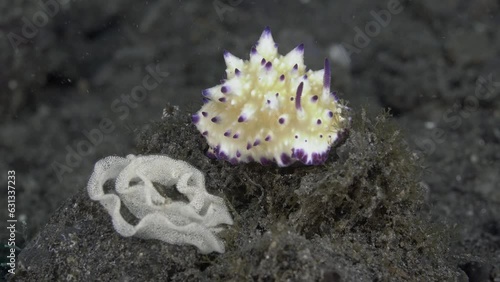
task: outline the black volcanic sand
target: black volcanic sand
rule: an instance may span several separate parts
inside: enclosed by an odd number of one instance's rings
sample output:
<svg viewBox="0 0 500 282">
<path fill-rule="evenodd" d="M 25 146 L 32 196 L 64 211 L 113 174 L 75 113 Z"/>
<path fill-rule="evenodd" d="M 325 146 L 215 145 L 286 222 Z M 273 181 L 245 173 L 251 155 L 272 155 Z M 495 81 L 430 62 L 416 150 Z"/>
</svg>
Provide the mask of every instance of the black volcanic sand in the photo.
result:
<svg viewBox="0 0 500 282">
<path fill-rule="evenodd" d="M 6 277 L 14 281 L 83 280 L 126 280 L 325 281 L 496 281 L 500 280 L 500 69 L 500 3 L 492 0 L 470 1 L 402 1 L 399 7 L 392 1 L 269 1 L 265 3 L 247 1 L 215 2 L 157 1 L 139 4 L 130 0 L 100 2 L 89 0 L 58 5 L 46 22 L 33 16 L 43 10 L 37 2 L 21 1 L 0 4 L 0 83 L 4 92 L 0 97 L 0 170 L 16 170 L 18 232 L 15 239 L 21 250 L 15 276 Z M 331 152 L 328 162 L 323 166 L 281 168 L 251 164 L 235 166 L 205 158 L 206 143 L 190 122 L 190 114 L 201 107 L 201 90 L 217 84 L 224 74 L 223 49 L 245 59 L 265 26 L 270 26 L 282 54 L 304 42 L 306 66 L 320 70 L 325 57 L 332 59 L 332 84 L 353 110 L 353 123 L 348 138 Z M 227 245 L 225 254 L 200 255 L 194 247 L 169 245 L 159 241 L 120 237 L 112 228 L 108 213 L 86 195 L 85 186 L 96 161 L 108 155 L 163 154 L 187 161 L 205 173 L 208 191 L 225 198 L 236 223 L 221 234 Z M 157 83 L 139 102 L 129 101 L 130 93 L 150 75 Z M 332 46 L 343 44 L 351 53 L 349 66 L 332 56 Z M 9 234 L 3 230 L 0 240 L 5 243 Z M 7 210 L 0 209 L 1 218 L 7 219 Z M 26 25 L 36 19 L 40 27 Z M 1 249 L 4 259 L 8 249 Z"/>
</svg>

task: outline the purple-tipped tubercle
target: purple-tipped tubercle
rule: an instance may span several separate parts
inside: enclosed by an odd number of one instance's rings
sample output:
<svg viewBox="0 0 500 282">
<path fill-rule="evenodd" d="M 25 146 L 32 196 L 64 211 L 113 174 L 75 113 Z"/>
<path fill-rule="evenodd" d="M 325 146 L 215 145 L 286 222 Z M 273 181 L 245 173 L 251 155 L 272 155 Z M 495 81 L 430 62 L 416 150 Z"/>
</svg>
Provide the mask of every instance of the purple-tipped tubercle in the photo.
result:
<svg viewBox="0 0 500 282">
<path fill-rule="evenodd" d="M 322 152 L 324 153 L 312 153 L 312 164 L 314 165 L 318 165 L 322 164 L 327 160 L 328 154 L 327 152 Z"/>
<path fill-rule="evenodd" d="M 303 149 L 292 149 L 292 157 L 293 157 L 299 160 L 304 163 L 306 163 L 307 159 L 307 155 Z"/>
<path fill-rule="evenodd" d="M 301 98 L 303 89 L 303 82 L 301 82 L 298 87 L 297 89 L 295 101 L 295 106 L 297 110 L 302 110 L 301 102 Z"/>
<path fill-rule="evenodd" d="M 261 156 L 260 161 L 261 164 L 266 166 L 271 165 L 272 162 L 270 162 L 272 161 L 264 157 L 262 157 Z"/>
<path fill-rule="evenodd" d="M 302 43 L 298 45 L 295 49 L 297 51 L 301 53 L 303 53 L 304 49 L 304 44 Z"/>
<path fill-rule="evenodd" d="M 292 161 L 289 155 L 285 153 L 282 153 L 280 157 L 281 162 L 286 166 L 290 164 Z"/>
<path fill-rule="evenodd" d="M 266 26 L 261 35 L 261 37 L 264 37 L 271 36 L 271 30 L 269 26 Z"/>
<path fill-rule="evenodd" d="M 216 159 L 216 156 L 213 152 L 207 151 L 206 155 L 211 159 Z"/>
<path fill-rule="evenodd" d="M 216 155 L 218 159 L 226 160 L 228 159 L 228 155 L 223 151 L 221 151 Z"/>
<path fill-rule="evenodd" d="M 324 64 L 324 70 L 323 85 L 324 89 L 328 90 L 329 92 L 331 81 L 331 73 L 330 64 L 328 59 L 325 59 Z"/>
<path fill-rule="evenodd" d="M 192 123 L 195 124 L 199 122 L 200 118 L 201 117 L 197 114 L 193 114 L 192 117 Z"/>
</svg>

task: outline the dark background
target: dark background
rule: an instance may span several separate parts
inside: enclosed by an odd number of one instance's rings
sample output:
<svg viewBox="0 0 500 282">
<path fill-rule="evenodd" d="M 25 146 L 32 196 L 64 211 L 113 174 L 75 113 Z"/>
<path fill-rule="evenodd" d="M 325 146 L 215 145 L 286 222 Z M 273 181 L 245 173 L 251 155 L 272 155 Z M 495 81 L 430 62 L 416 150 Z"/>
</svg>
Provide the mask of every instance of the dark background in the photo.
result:
<svg viewBox="0 0 500 282">
<path fill-rule="evenodd" d="M 21 247 L 41 229 L 59 205 L 85 186 L 95 162 L 105 156 L 133 154 L 138 133 L 160 118 L 165 104 L 178 105 L 186 114 L 198 110 L 201 104 L 201 90 L 217 84 L 224 74 L 222 51 L 226 49 L 244 59 L 264 28 L 269 25 L 282 55 L 300 43 L 305 43 L 305 63 L 310 69 L 321 69 L 324 57 L 333 60 L 333 86 L 353 109 L 367 108 L 370 113 L 389 107 L 410 146 L 426 160 L 426 169 L 421 184 L 429 188 L 428 201 L 434 215 L 458 230 L 455 247 L 465 249 L 485 272 L 500 261 L 500 152 L 500 1 L 491 0 L 401 1 L 401 13 L 394 14 L 361 43 L 359 30 L 364 31 L 375 19 L 373 14 L 388 10 L 393 1 L 318 1 L 314 0 L 288 1 L 137 1 L 125 0 L 103 1 L 76 1 L 1 1 L 0 9 L 0 174 L 5 184 L 7 170 L 16 170 L 17 192 L 17 218 L 27 224 L 16 237 Z M 117 110 L 123 95 L 129 95 L 148 73 L 147 65 L 170 73 L 157 87 L 147 93 L 144 100 L 127 106 L 128 112 Z M 116 127 L 79 159 L 68 161 L 67 156 L 88 140 L 87 133 L 98 128 L 103 119 L 110 119 Z M 349 64 L 345 65 L 332 51 L 340 46 L 347 50 Z M 7 211 L 1 208 L 0 241 L 6 240 L 5 221 Z M 6 192 L 1 192 L 0 201 L 5 202 Z"/>
</svg>

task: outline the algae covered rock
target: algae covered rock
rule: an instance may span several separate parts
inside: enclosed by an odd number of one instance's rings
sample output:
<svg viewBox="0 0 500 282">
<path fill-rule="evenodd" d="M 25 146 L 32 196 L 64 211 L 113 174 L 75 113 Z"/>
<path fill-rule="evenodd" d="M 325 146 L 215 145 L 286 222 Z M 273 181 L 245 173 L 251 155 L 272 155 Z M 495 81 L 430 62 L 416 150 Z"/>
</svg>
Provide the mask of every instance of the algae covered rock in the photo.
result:
<svg viewBox="0 0 500 282">
<path fill-rule="evenodd" d="M 400 133 L 392 123 L 387 112 L 370 119 L 363 110 L 354 115 L 348 138 L 333 151 L 324 165 L 316 166 L 294 166 L 283 168 L 273 165 L 246 164 L 234 165 L 221 161 L 209 159 L 203 155 L 209 149 L 202 137 L 189 123 L 189 114 L 179 112 L 175 107 L 166 107 L 165 121 L 156 125 L 143 136 L 139 149 L 144 154 L 156 153 L 171 154 L 175 157 L 187 159 L 207 174 L 207 187 L 218 187 L 234 208 L 236 223 L 228 235 L 228 256 L 232 257 L 230 265 L 242 278 L 257 277 L 289 278 L 302 280 L 319 279 L 332 269 L 327 267 L 311 276 L 300 276 L 306 272 L 320 269 L 317 264 L 334 254 L 349 261 L 358 260 L 363 263 L 367 273 L 374 272 L 378 278 L 410 278 L 425 274 L 422 278 L 452 277 L 458 274 L 445 267 L 442 259 L 446 255 L 448 231 L 430 222 L 425 209 L 426 189 L 420 184 L 421 166 L 417 155 L 410 151 Z M 288 268 L 282 265 L 307 250 L 317 249 L 310 259 L 315 262 L 298 268 Z M 263 271 L 263 263 L 269 262 L 270 253 L 286 252 L 273 260 L 272 266 Z M 352 270 L 353 264 L 338 263 L 341 277 Z M 293 251 L 275 250 L 281 241 L 283 248 L 291 244 Z M 302 241 L 309 247 L 299 248 L 293 240 Z M 407 264 L 394 264 L 389 262 L 403 260 Z M 433 267 L 443 264 L 438 272 Z M 191 134 L 196 137 L 184 139 Z"/>
</svg>

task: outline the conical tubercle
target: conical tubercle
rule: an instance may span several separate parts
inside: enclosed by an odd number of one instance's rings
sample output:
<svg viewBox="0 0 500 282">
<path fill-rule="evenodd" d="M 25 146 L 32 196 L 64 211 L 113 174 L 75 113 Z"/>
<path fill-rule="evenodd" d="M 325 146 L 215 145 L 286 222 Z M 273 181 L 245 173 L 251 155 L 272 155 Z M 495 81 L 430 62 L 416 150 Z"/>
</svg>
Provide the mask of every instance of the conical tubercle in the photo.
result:
<svg viewBox="0 0 500 282">
<path fill-rule="evenodd" d="M 234 72 L 235 69 L 243 69 L 244 63 L 244 61 L 230 53 L 229 51 L 225 50 L 224 53 L 224 58 L 228 73 L 229 72 Z"/>
<path fill-rule="evenodd" d="M 304 53 L 304 44 L 301 44 L 295 47 L 295 48 L 285 55 L 284 60 L 285 64 L 289 66 L 293 66 L 297 65 L 301 70 L 304 66 L 304 57 L 303 59 Z"/>
<path fill-rule="evenodd" d="M 268 61 L 272 60 L 273 59 L 277 56 L 277 45 L 274 41 L 269 27 L 266 27 L 262 33 L 260 39 L 259 37 L 258 43 L 256 46 L 256 51 L 263 57 Z"/>
</svg>

